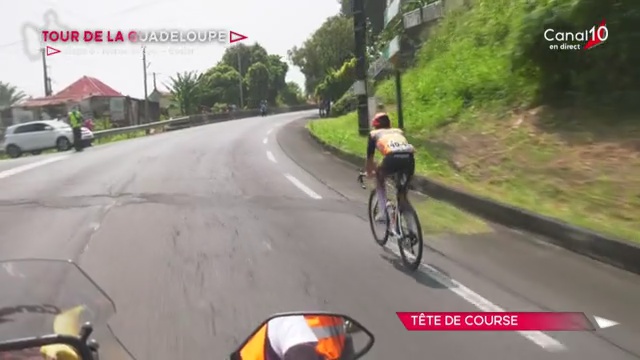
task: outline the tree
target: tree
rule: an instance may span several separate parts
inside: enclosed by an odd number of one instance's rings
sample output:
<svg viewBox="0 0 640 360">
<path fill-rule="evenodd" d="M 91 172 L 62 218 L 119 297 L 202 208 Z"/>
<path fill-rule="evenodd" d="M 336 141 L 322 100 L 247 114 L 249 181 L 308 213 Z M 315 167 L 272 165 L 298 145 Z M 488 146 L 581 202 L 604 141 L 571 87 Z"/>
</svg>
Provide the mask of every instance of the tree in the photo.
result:
<svg viewBox="0 0 640 360">
<path fill-rule="evenodd" d="M 302 90 L 298 84 L 294 82 L 288 82 L 285 88 L 281 91 L 280 96 L 280 101 L 286 105 L 290 106 L 299 104 L 303 103 L 304 99 L 303 95 Z"/>
<path fill-rule="evenodd" d="M 227 64 L 222 63 L 206 71 L 202 77 L 200 84 L 202 95 L 202 105 L 206 106 L 210 108 L 217 104 L 240 104 L 240 91 L 239 87 L 242 83 L 242 79 L 239 72 L 235 69 Z"/>
<path fill-rule="evenodd" d="M 341 15 L 337 15 L 327 19 L 317 31 L 312 34 L 310 38 L 305 41 L 301 47 L 294 47 L 288 53 L 290 59 L 292 63 L 300 68 L 305 77 L 305 89 L 307 93 L 313 93 L 316 87 L 331 69 L 339 68 L 346 60 L 354 56 L 354 47 L 353 20 Z"/>
<path fill-rule="evenodd" d="M 12 85 L 8 83 L 0 82 L 0 107 L 10 107 L 15 105 L 26 98 L 26 94 L 18 89 L 17 87 Z"/>
<path fill-rule="evenodd" d="M 255 64 L 260 63 L 266 66 L 269 72 L 268 93 L 262 98 L 267 100 L 270 104 L 275 105 L 279 94 L 286 86 L 286 75 L 289 68 L 287 63 L 278 55 L 269 54 L 260 44 L 256 43 L 250 46 L 243 44 L 239 44 L 228 48 L 225 52 L 219 64 L 223 64 L 233 68 L 240 73 L 246 84 L 248 80 L 247 75 L 250 67 Z M 246 87 L 242 90 L 249 91 Z"/>
<path fill-rule="evenodd" d="M 199 105 L 202 99 L 202 87 L 201 85 L 203 76 L 194 71 L 189 72 L 177 73 L 175 77 L 170 77 L 170 83 L 166 85 L 173 96 L 173 100 L 177 103 L 179 110 L 182 115 L 189 115 L 197 113 Z"/>
<path fill-rule="evenodd" d="M 240 72 L 243 78 L 245 77 L 250 66 L 259 62 L 266 64 L 268 63 L 268 53 L 262 46 L 256 43 L 254 45 L 248 46 L 244 44 L 239 44 L 227 48 L 220 62 L 220 63 L 228 65 Z"/>
<path fill-rule="evenodd" d="M 260 101 L 267 98 L 269 94 L 269 87 L 270 75 L 268 67 L 262 63 L 255 63 L 249 67 L 245 80 L 247 84 L 248 92 L 248 102 L 250 107 L 259 107 Z"/>
<path fill-rule="evenodd" d="M 268 59 L 268 68 L 270 77 L 269 82 L 269 90 L 267 100 L 270 104 L 275 105 L 277 101 L 276 101 L 280 92 L 286 89 L 287 85 L 286 80 L 286 76 L 289 68 L 287 63 L 282 61 L 281 56 L 277 55 L 269 55 L 267 61 Z"/>
</svg>

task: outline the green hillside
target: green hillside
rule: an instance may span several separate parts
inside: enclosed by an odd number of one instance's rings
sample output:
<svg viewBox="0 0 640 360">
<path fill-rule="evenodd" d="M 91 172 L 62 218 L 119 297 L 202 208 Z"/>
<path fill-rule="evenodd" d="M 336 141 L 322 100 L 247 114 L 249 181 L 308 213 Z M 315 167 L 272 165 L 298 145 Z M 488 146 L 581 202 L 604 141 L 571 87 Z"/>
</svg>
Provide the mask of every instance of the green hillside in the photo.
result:
<svg viewBox="0 0 640 360">
<path fill-rule="evenodd" d="M 640 101 L 640 53 L 634 50 L 640 35 L 640 3 L 630 1 L 562 0 L 550 1 L 476 0 L 471 8 L 448 14 L 420 51 L 417 66 L 403 74 L 403 87 L 405 123 L 410 138 L 419 149 L 418 160 L 419 172 L 448 184 L 605 233 L 640 242 Z M 543 36 L 544 30 L 583 31 L 599 24 L 606 18 L 609 37 L 604 44 L 585 51 L 552 51 Z M 351 152 L 362 154 L 364 140 L 357 135 L 355 114 L 316 122 L 311 129 L 319 136 Z M 392 110 L 395 99 L 394 83 L 387 81 L 379 85 L 376 93 Z"/>
</svg>

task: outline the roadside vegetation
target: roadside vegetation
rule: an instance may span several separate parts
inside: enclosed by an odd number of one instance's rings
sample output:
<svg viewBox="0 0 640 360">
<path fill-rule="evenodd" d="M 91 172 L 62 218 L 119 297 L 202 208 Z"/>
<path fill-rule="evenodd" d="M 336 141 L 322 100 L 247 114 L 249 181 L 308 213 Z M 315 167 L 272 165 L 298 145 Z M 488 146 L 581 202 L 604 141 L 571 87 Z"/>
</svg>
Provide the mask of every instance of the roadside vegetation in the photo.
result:
<svg viewBox="0 0 640 360">
<path fill-rule="evenodd" d="M 475 0 L 470 7 L 447 14 L 417 54 L 415 64 L 403 74 L 404 115 L 407 133 L 418 149 L 418 172 L 452 186 L 624 239 L 640 241 L 640 103 L 640 54 L 634 49 L 640 34 L 640 5 L 630 0 L 605 2 L 593 0 L 516 2 L 505 0 Z M 542 34 L 548 28 L 565 31 L 582 31 L 598 24 L 606 18 L 610 36 L 606 43 L 587 51 L 551 51 Z M 363 140 L 357 133 L 356 115 L 335 113 L 337 118 L 313 122 L 310 128 L 319 137 L 349 152 L 362 155 Z M 392 79 L 376 83 L 376 94 L 390 110 L 395 108 L 395 91 Z"/>
<path fill-rule="evenodd" d="M 216 65 L 201 73 L 196 71 L 186 71 L 171 77 L 169 82 L 165 85 L 171 93 L 171 105 L 169 111 L 171 116 L 184 116 L 207 112 L 219 113 L 228 111 L 232 105 L 239 109 L 244 108 L 253 109 L 258 108 L 261 101 L 266 100 L 270 106 L 292 106 L 304 104 L 306 100 L 300 87 L 295 82 L 286 82 L 286 76 L 289 70 L 288 64 L 278 55 L 270 54 L 260 44 L 246 45 L 241 43 L 227 48 L 222 58 Z M 243 96 L 243 104 L 239 103 Z"/>
<path fill-rule="evenodd" d="M 109 143 L 121 141 L 146 136 L 147 132 L 143 130 L 114 135 L 102 137 L 100 137 L 94 140 L 93 145 L 101 145 Z M 94 122 L 94 131 L 98 132 L 99 131 L 108 130 L 113 128 L 113 126 L 109 119 L 96 119 Z"/>
</svg>

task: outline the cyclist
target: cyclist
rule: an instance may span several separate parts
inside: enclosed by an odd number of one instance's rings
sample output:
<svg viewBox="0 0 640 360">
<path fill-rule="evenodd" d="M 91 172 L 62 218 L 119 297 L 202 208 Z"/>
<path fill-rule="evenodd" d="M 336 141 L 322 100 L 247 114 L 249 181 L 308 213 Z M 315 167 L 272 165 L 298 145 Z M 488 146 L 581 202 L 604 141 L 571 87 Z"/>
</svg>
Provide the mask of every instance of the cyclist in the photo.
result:
<svg viewBox="0 0 640 360">
<path fill-rule="evenodd" d="M 355 353 L 351 336 L 345 333 L 345 323 L 343 318 L 334 316 L 309 316 L 298 315 L 274 318 L 260 328 L 244 346 L 240 352 L 240 360 L 350 360 L 354 358 Z"/>
<path fill-rule="evenodd" d="M 404 173 L 407 177 L 406 181 L 401 189 L 397 189 L 399 194 L 402 198 L 397 200 L 399 205 L 405 200 L 407 195 L 409 182 L 415 171 L 414 147 L 408 142 L 401 129 L 391 127 L 391 121 L 387 113 L 381 112 L 375 115 L 372 120 L 372 127 L 374 128 L 369 135 L 365 168 L 369 177 L 373 176 L 375 171 L 376 183 L 376 190 L 378 199 L 379 211 L 376 217 L 376 222 L 386 221 L 384 216 L 387 206 L 387 197 L 385 183 L 385 178 L 396 173 Z M 376 148 L 381 152 L 383 158 L 379 165 L 376 165 L 374 158 Z"/>
</svg>

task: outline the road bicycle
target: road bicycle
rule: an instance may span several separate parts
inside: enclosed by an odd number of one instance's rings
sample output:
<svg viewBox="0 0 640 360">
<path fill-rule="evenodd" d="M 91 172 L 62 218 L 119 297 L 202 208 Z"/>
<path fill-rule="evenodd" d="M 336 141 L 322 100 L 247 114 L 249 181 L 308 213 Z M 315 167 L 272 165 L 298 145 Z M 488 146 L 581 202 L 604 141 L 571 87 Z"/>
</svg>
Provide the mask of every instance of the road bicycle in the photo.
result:
<svg viewBox="0 0 640 360">
<path fill-rule="evenodd" d="M 386 205 L 386 213 L 384 218 L 385 228 L 383 236 L 378 236 L 376 229 L 377 217 L 379 210 L 377 192 L 375 187 L 371 190 L 368 203 L 369 222 L 374 239 L 381 246 L 385 246 L 391 236 L 396 239 L 404 266 L 414 272 L 420 265 L 423 253 L 423 238 L 421 226 L 416 211 L 406 197 L 402 197 L 399 190 L 407 186 L 408 176 L 403 173 L 396 173 L 386 179 L 386 188 L 394 191 L 390 192 L 388 190 L 386 194 L 395 193 L 395 199 L 389 198 Z M 358 181 L 363 189 L 367 189 L 364 179 L 367 174 L 359 169 Z M 407 228 L 409 224 L 414 225 L 415 229 L 411 230 Z"/>
</svg>

